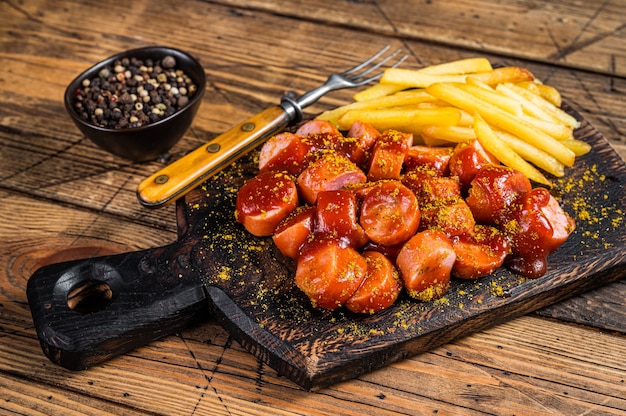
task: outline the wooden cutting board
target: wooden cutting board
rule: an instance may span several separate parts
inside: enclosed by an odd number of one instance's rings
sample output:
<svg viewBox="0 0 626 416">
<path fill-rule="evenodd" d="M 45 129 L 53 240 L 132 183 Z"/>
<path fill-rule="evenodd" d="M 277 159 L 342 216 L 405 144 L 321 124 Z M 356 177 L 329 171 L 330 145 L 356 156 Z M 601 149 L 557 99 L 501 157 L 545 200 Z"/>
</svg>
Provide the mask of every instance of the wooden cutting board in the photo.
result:
<svg viewBox="0 0 626 416">
<path fill-rule="evenodd" d="M 294 284 L 294 264 L 277 250 L 270 238 L 257 238 L 247 233 L 233 218 L 236 192 L 246 179 L 256 174 L 255 152 L 193 191 L 177 203 L 178 241 L 170 245 L 142 251 L 49 265 L 37 270 L 28 282 L 27 293 L 36 328 L 44 353 L 55 363 L 75 371 L 86 368 L 212 317 L 222 324 L 239 343 L 277 371 L 306 389 L 316 389 L 347 379 L 430 349 L 436 346 L 622 278 L 626 267 L 626 227 L 624 223 L 626 170 L 625 164 L 602 136 L 576 113 L 568 110 L 583 122 L 575 136 L 592 144 L 593 152 L 580 158 L 553 190 L 566 211 L 576 219 L 577 227 L 566 243 L 550 256 L 548 273 L 536 280 L 524 279 L 503 269 L 477 281 L 454 281 L 445 298 L 426 303 L 413 300 L 404 294 L 391 308 L 375 315 L 363 316 L 340 310 L 331 313 L 315 310 Z"/>
</svg>

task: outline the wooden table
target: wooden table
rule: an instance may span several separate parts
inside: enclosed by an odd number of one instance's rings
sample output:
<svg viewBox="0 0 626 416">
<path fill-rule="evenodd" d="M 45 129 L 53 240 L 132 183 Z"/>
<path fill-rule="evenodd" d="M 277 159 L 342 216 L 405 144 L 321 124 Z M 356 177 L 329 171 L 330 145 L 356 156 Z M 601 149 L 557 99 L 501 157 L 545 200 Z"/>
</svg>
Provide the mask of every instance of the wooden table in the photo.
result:
<svg viewBox="0 0 626 416">
<path fill-rule="evenodd" d="M 417 67 L 470 56 L 486 56 L 494 62 L 526 66 L 540 79 L 558 88 L 568 103 L 594 125 L 626 159 L 626 127 L 626 4 L 623 0 L 560 2 L 489 1 L 485 0 L 401 1 L 300 0 L 285 2 L 263 0 L 88 2 L 73 0 L 1 0 L 0 5 L 0 314 L 0 414 L 122 414 L 126 415 L 307 414 L 525 414 L 624 414 L 626 407 L 626 284 L 624 280 L 466 337 L 360 377 L 314 392 L 304 391 L 248 353 L 212 320 L 158 341 L 85 371 L 71 372 L 53 364 L 41 353 L 25 293 L 27 280 L 38 267 L 55 262 L 161 246 L 176 240 L 176 217 L 173 205 L 153 211 L 140 207 L 134 194 L 138 183 L 156 170 L 277 100 L 287 91 L 303 92 L 321 83 L 329 72 L 349 66 L 387 43 L 410 52 L 406 67 Z M 209 81 L 200 112 L 185 137 L 161 160 L 136 165 L 100 150 L 78 132 L 63 109 L 62 94 L 70 80 L 90 65 L 121 50 L 160 43 L 187 50 L 202 60 Z M 306 111 L 309 115 L 349 101 L 352 91 L 333 92 Z"/>
</svg>

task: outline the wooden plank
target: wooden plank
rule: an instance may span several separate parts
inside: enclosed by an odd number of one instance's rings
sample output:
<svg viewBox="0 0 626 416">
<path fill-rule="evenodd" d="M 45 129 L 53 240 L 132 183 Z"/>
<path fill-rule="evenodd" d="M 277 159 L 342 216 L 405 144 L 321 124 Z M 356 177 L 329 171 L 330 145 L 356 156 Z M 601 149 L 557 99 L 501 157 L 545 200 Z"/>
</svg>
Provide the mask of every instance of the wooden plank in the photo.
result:
<svg viewBox="0 0 626 416">
<path fill-rule="evenodd" d="M 461 46 L 480 54 L 494 54 L 506 57 L 514 57 L 624 77 L 626 73 L 626 35 L 623 3 L 619 0 L 613 0 L 600 3 L 589 0 L 577 2 L 541 2 L 453 0 L 418 2 L 408 0 L 367 2 L 341 1 L 308 2 L 304 0 L 286 2 L 258 0 L 214 0 L 210 3 L 218 3 L 246 9 L 252 8 L 291 17 L 364 30 L 398 38 L 420 40 L 444 45 Z"/>
<path fill-rule="evenodd" d="M 537 311 L 538 315 L 575 323 L 585 325 L 594 326 L 609 331 L 614 331 L 622 333 L 626 333 L 626 321 L 624 300 L 626 292 L 626 280 L 624 279 L 615 283 L 583 294 L 568 300 Z"/>
</svg>

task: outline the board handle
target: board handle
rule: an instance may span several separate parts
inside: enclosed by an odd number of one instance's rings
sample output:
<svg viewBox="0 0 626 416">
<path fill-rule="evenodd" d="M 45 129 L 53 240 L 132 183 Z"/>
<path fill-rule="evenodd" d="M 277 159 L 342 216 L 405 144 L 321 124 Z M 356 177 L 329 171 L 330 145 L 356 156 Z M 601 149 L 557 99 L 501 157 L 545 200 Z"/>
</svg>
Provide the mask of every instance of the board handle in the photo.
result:
<svg viewBox="0 0 626 416">
<path fill-rule="evenodd" d="M 39 269 L 32 275 L 27 284 L 27 295 L 35 327 L 44 353 L 52 362 L 71 370 L 81 370 L 100 363 L 167 335 L 174 333 L 208 317 L 206 295 L 199 282 L 187 277 L 170 262 L 158 261 L 172 255 L 168 247 L 47 265 Z"/>
</svg>

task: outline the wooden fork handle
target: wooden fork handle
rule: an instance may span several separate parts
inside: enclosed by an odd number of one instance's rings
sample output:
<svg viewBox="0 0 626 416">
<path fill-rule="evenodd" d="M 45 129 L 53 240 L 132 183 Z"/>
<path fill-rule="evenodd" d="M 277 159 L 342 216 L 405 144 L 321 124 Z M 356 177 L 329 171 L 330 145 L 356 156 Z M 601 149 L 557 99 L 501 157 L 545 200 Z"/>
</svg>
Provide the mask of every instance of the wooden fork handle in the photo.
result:
<svg viewBox="0 0 626 416">
<path fill-rule="evenodd" d="M 291 121 L 291 117 L 282 107 L 277 105 L 269 108 L 235 126 L 206 144 L 196 149 L 142 181 L 137 188 L 137 196 L 141 204 L 147 207 L 158 207 L 180 198 L 198 185 L 216 174 L 230 164 L 256 147 L 272 134 L 287 126 Z"/>
</svg>

